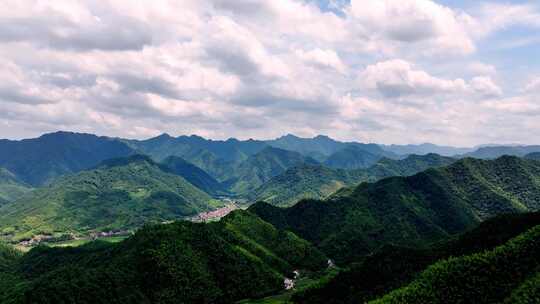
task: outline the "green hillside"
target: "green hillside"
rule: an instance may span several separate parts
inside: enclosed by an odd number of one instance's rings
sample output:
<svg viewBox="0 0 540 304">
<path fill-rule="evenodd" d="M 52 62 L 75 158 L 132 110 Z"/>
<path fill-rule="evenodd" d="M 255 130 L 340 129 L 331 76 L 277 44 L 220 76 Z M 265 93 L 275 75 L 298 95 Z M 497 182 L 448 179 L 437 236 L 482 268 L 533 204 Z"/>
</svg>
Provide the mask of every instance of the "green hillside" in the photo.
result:
<svg viewBox="0 0 540 304">
<path fill-rule="evenodd" d="M 332 168 L 343 169 L 355 169 L 366 168 L 376 163 L 382 156 L 381 154 L 373 154 L 359 147 L 355 146 L 348 146 L 343 149 L 336 152 L 331 155 L 324 161 L 324 165 Z"/>
<path fill-rule="evenodd" d="M 375 181 L 384 178 L 394 176 L 407 176 L 416 174 L 427 169 L 445 166 L 449 165 L 456 161 L 456 159 L 431 153 L 424 155 L 418 155 L 412 154 L 403 159 L 397 160 L 386 158 L 382 158 L 372 166 L 366 169 L 366 175 L 369 176 L 370 181 Z"/>
<path fill-rule="evenodd" d="M 537 303 L 540 299 L 540 289 L 537 284 L 540 272 L 540 226 L 536 226 L 527 232 L 492 250 L 459 257 L 453 257 L 437 262 L 424 271 L 409 285 L 394 291 L 378 300 L 370 302 L 374 304 L 383 303 L 519 303 Z"/>
<path fill-rule="evenodd" d="M 125 144 L 115 139 L 88 134 L 65 132 L 57 132 L 55 133 L 45 134 L 38 138 L 17 141 L 5 140 L 0 140 L 0 167 L 4 167 L 17 176 L 18 179 L 33 186 L 39 186 L 45 184 L 62 175 L 81 171 L 92 167 L 104 160 L 115 157 L 125 157 L 135 152 Z"/>
<path fill-rule="evenodd" d="M 291 206 L 302 199 L 322 199 L 333 193 L 342 187 L 352 185 L 363 178 L 345 170 L 333 169 L 318 165 L 302 165 L 288 169 L 283 173 L 274 177 L 256 189 L 249 193 L 247 197 L 251 202 L 264 201 L 276 206 L 286 207 Z"/>
<path fill-rule="evenodd" d="M 332 169 L 322 166 L 314 166 L 308 165 L 293 167 L 281 174 L 272 178 L 253 191 L 249 193 L 248 198 L 251 202 L 264 201 L 274 205 L 284 207 L 293 205 L 301 199 L 324 199 L 342 187 L 347 186 L 353 186 L 365 181 L 376 181 L 383 178 L 391 176 L 405 176 L 412 175 L 432 167 L 439 167 L 453 163 L 455 159 L 432 154 L 419 156 L 417 155 L 411 155 L 404 159 L 398 160 L 394 160 L 386 158 L 381 159 L 374 165 L 366 169 L 352 170 L 346 170 Z"/>
<path fill-rule="evenodd" d="M 299 153 L 271 147 L 267 147 L 261 151 L 251 156 L 236 167 L 234 171 L 234 176 L 226 182 L 229 186 L 230 191 L 241 194 L 246 193 L 256 188 L 272 178 L 284 172 L 289 168 L 296 166 L 305 164 L 312 165 L 318 164 L 318 162 Z"/>
<path fill-rule="evenodd" d="M 183 177 L 184 178 L 193 185 L 207 193 L 215 195 L 218 194 L 226 192 L 224 188 L 220 183 L 207 173 L 203 170 L 179 157 L 174 156 L 170 156 L 165 159 L 161 163 L 166 171 Z"/>
<path fill-rule="evenodd" d="M 308 304 L 343 304 L 364 303 L 382 296 L 392 290 L 406 285 L 413 281 L 420 272 L 438 260 L 447 258 L 451 256 L 460 256 L 490 250 L 525 232 L 535 226 L 540 225 L 540 212 L 523 214 L 498 216 L 485 221 L 475 228 L 452 240 L 435 244 L 426 249 L 398 247 L 389 245 L 383 247 L 374 254 L 363 258 L 360 263 L 354 263 L 331 279 L 320 283 L 316 286 L 297 293 L 293 297 L 295 303 Z M 369 276 L 369 280 L 364 279 Z"/>
<path fill-rule="evenodd" d="M 209 196 L 179 176 L 162 171 L 158 165 L 145 156 L 136 155 L 128 158 L 113 159 L 102 163 L 98 168 L 65 177 L 50 185 L 37 190 L 20 200 L 0 207 L 0 228 L 3 234 L 11 239 L 27 238 L 37 234 L 82 233 L 98 230 L 122 230 L 136 228 L 149 221 L 165 221 L 193 215 L 198 212 L 208 210 L 215 204 Z"/>
<path fill-rule="evenodd" d="M 0 168 L 0 205 L 7 202 L 16 200 L 32 190 L 30 186 L 25 183 L 18 180 L 16 176 L 5 168 Z"/>
<path fill-rule="evenodd" d="M 287 209 L 277 208 L 265 203 L 255 204 L 249 209 L 277 227 L 290 230 L 318 246 L 324 252 L 339 263 L 351 261 L 372 252 L 384 244 L 392 244 L 404 246 L 420 246 L 432 241 L 443 239 L 472 227 L 481 221 L 498 214 L 540 210 L 540 164 L 535 161 L 512 157 L 502 157 L 493 161 L 470 159 L 463 159 L 447 167 L 431 169 L 409 177 L 394 177 L 383 179 L 375 183 L 364 183 L 339 195 L 334 196 L 325 201 L 311 200 L 304 200 Z"/>
<path fill-rule="evenodd" d="M 37 247 L 16 262 L 11 275 L 21 278 L 19 283 L 0 284 L 0 303 L 230 303 L 245 298 L 256 298 L 282 290 L 284 277 L 289 276 L 294 269 L 318 270 L 326 267 L 326 258 L 313 247 L 290 232 L 279 231 L 256 217 L 244 211 L 235 211 L 220 221 L 207 224 L 180 222 L 164 225 L 146 226 L 124 242 L 113 244 L 98 241 L 74 248 L 55 248 Z"/>
</svg>

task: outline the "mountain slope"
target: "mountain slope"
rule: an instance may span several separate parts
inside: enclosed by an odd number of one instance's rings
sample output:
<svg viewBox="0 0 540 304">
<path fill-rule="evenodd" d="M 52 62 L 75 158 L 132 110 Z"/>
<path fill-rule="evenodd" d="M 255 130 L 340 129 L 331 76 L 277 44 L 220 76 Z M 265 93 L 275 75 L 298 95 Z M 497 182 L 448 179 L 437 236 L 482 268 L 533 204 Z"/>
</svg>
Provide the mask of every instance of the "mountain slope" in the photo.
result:
<svg viewBox="0 0 540 304">
<path fill-rule="evenodd" d="M 524 158 L 535 160 L 540 160 L 540 152 L 532 152 L 534 153 L 530 153 L 524 156 Z"/>
<path fill-rule="evenodd" d="M 364 183 L 353 189 L 324 201 L 306 200 L 286 209 L 277 208 L 264 203 L 255 204 L 249 209 L 277 227 L 291 230 L 309 241 L 313 242 L 328 255 L 341 263 L 350 261 L 367 254 L 384 244 L 393 244 L 405 246 L 421 246 L 428 242 L 442 239 L 470 228 L 481 221 L 498 214 L 540 210 L 540 166 L 539 162 L 513 157 L 502 157 L 496 160 L 490 161 L 471 159 L 463 159 L 447 167 L 430 169 L 410 177 L 394 177 L 383 179 L 375 183 Z"/>
<path fill-rule="evenodd" d="M 277 206 L 290 206 L 302 199 L 324 199 L 342 187 L 347 186 L 352 186 L 365 181 L 376 181 L 382 178 L 393 176 L 405 176 L 412 175 L 429 168 L 442 166 L 450 164 L 455 161 L 454 159 L 433 154 L 419 156 L 417 155 L 411 155 L 404 159 L 400 160 L 395 160 L 384 158 L 369 168 L 356 170 L 345 170 L 333 169 L 321 166 L 299 166 L 291 168 L 279 175 L 272 178 L 253 191 L 249 193 L 248 198 L 251 202 L 264 201 Z"/>
<path fill-rule="evenodd" d="M 272 178 L 248 194 L 248 198 L 250 202 L 264 201 L 276 206 L 290 206 L 302 199 L 319 199 L 324 198 L 333 193 L 342 187 L 351 185 L 362 179 L 345 170 L 333 169 L 318 165 L 300 165 L 288 169 L 283 173 Z"/>
<path fill-rule="evenodd" d="M 414 145 L 413 144 L 407 145 L 383 145 L 381 146 L 384 150 L 392 152 L 399 155 L 407 155 L 412 154 L 423 155 L 432 153 L 437 154 L 444 156 L 454 156 L 463 154 L 473 152 L 474 148 L 463 148 L 448 146 L 441 146 L 428 143 Z"/>
<path fill-rule="evenodd" d="M 14 174 L 22 181 L 33 186 L 39 186 L 49 182 L 59 176 L 69 173 L 77 172 L 94 166 L 103 160 L 115 157 L 122 157 L 135 153 L 132 149 L 125 144 L 117 140 L 105 137 L 99 137 L 89 134 L 61 132 L 42 135 L 38 138 L 21 140 L 22 141 L 0 140 L 0 167 L 4 167 Z"/>
<path fill-rule="evenodd" d="M 159 136 L 145 140 L 125 140 L 130 146 L 151 156 L 160 162 L 170 156 L 178 156 L 202 169 L 220 181 L 230 178 L 234 166 L 245 160 L 250 156 L 262 150 L 267 146 L 264 142 L 252 140 L 242 141 L 231 139 L 225 141 L 205 139 L 196 135 L 188 136 L 171 137 L 167 134 L 163 134 Z"/>
<path fill-rule="evenodd" d="M 434 244 L 426 249 L 398 247 L 389 245 L 383 247 L 374 254 L 366 257 L 359 263 L 352 264 L 346 269 L 341 271 L 333 278 L 314 287 L 298 293 L 294 296 L 294 303 L 311 304 L 343 304 L 364 303 L 382 296 L 394 289 L 402 287 L 413 281 L 418 273 L 437 261 L 452 256 L 461 256 L 491 250 L 495 247 L 503 244 L 513 238 L 540 224 L 540 212 L 515 215 L 503 215 L 487 220 L 472 230 L 467 232 L 452 240 Z"/>
<path fill-rule="evenodd" d="M 216 194 L 222 193 L 225 191 L 223 187 L 220 183 L 207 173 L 203 170 L 179 157 L 174 156 L 170 156 L 161 162 L 165 170 L 171 173 L 181 176 L 193 185 L 207 193 L 215 195 Z"/>
<path fill-rule="evenodd" d="M 17 179 L 15 175 L 6 169 L 4 168 L 0 168 L 0 205 L 2 205 L 2 201 L 5 203 L 11 201 L 13 201 L 21 197 L 27 193 L 31 191 L 31 187 L 23 182 Z"/>
<path fill-rule="evenodd" d="M 326 258 L 311 245 L 289 232 L 280 231 L 245 211 L 234 211 L 219 222 L 206 224 L 186 222 L 178 222 L 164 225 L 146 226 L 124 242 L 113 244 L 97 242 L 74 248 L 53 248 L 39 247 L 32 250 L 15 264 L 16 274 L 24 278 L 23 283 L 7 285 L 0 292 L 0 303 L 10 299 L 14 303 L 180 303 L 230 303 L 245 298 L 258 297 L 283 290 L 283 279 L 295 269 L 319 270 L 326 266 Z M 11 294 L 11 298 L 1 298 L 6 294 Z"/>
<path fill-rule="evenodd" d="M 418 155 L 412 154 L 403 159 L 395 160 L 387 158 L 383 158 L 366 170 L 366 174 L 370 177 L 370 181 L 374 181 L 383 178 L 393 176 L 407 176 L 412 175 L 430 168 L 435 168 L 449 165 L 456 161 L 456 159 L 431 153 L 424 155 Z"/>
<path fill-rule="evenodd" d="M 211 208 L 212 200 L 207 194 L 198 189 L 181 177 L 162 171 L 159 166 L 145 156 L 136 155 L 128 158 L 113 159 L 103 162 L 98 168 L 88 171 L 84 171 L 72 176 L 67 176 L 48 186 L 37 190 L 20 200 L 0 207 L 0 227 L 3 233 L 14 239 L 27 238 L 37 234 L 82 233 L 98 230 L 122 230 L 135 228 L 149 221 L 164 221 L 192 215 Z"/>
<path fill-rule="evenodd" d="M 373 154 L 357 146 L 348 146 L 343 149 L 336 152 L 332 154 L 324 161 L 324 165 L 332 168 L 343 169 L 355 169 L 366 168 L 376 163 L 382 156 L 381 154 Z"/>
<path fill-rule="evenodd" d="M 470 157 L 484 159 L 492 159 L 500 157 L 504 155 L 517 156 L 523 157 L 527 154 L 535 152 L 540 152 L 540 145 L 533 145 L 529 146 L 492 146 L 482 147 L 472 152 L 467 153 L 462 156 L 466 157 Z"/>
<path fill-rule="evenodd" d="M 538 282 L 540 262 L 540 226 L 536 226 L 527 232 L 490 251 L 439 261 L 420 274 L 416 280 L 407 286 L 392 292 L 380 299 L 369 303 L 487 303 L 516 303 L 519 298 L 522 303 L 537 303 L 540 295 L 538 287 L 533 282 Z"/>
<path fill-rule="evenodd" d="M 230 186 L 230 190 L 236 193 L 245 193 L 256 188 L 273 177 L 282 173 L 289 168 L 304 164 L 309 164 L 313 165 L 318 164 L 318 162 L 299 153 L 271 147 L 267 147 L 261 151 L 251 156 L 236 167 L 234 173 L 234 177 L 227 182 Z"/>
</svg>

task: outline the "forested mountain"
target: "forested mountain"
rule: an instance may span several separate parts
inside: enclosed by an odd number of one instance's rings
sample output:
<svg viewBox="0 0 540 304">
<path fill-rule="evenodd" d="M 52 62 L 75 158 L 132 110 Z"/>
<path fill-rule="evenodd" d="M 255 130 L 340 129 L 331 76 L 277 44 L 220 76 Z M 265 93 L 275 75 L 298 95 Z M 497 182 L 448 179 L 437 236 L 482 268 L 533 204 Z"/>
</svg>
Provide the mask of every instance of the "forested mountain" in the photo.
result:
<svg viewBox="0 0 540 304">
<path fill-rule="evenodd" d="M 383 158 L 366 170 L 366 175 L 369 176 L 369 181 L 375 181 L 382 178 L 393 176 L 405 176 L 412 175 L 430 168 L 434 168 L 449 165 L 456 161 L 456 159 L 431 153 L 424 155 L 418 155 L 412 154 L 403 159 L 397 160 L 387 158 Z"/>
<path fill-rule="evenodd" d="M 225 189 L 220 183 L 207 173 L 203 170 L 179 157 L 175 156 L 169 156 L 161 162 L 164 170 L 177 175 L 181 176 L 193 185 L 207 193 L 214 195 L 219 194 L 225 193 Z"/>
<path fill-rule="evenodd" d="M 7 270 L 0 270 L 0 303 L 230 303 L 244 298 L 257 297 L 283 290 L 284 277 L 291 277 L 293 269 L 319 270 L 326 267 L 326 258 L 315 248 L 292 233 L 277 230 L 269 224 L 245 211 L 235 211 L 219 222 L 204 224 L 181 222 L 163 225 L 146 226 L 124 242 L 113 244 L 98 241 L 75 248 L 55 248 L 37 247 L 23 257 L 10 258 L 11 264 Z"/>
<path fill-rule="evenodd" d="M 289 168 L 303 164 L 314 165 L 318 164 L 318 162 L 297 152 L 290 151 L 272 147 L 268 147 L 253 155 L 235 167 L 233 175 L 230 179 L 226 181 L 231 191 L 237 193 L 247 193 L 261 185 L 273 177 L 285 172 Z"/>
<path fill-rule="evenodd" d="M 429 168 L 438 167 L 450 164 L 456 159 L 441 156 L 434 154 L 428 154 L 426 155 L 411 155 L 404 159 L 398 160 L 383 158 L 370 168 L 357 170 L 346 170 L 332 169 L 322 166 L 299 166 L 291 168 L 279 175 L 274 177 L 253 191 L 249 193 L 248 198 L 251 202 L 264 201 L 277 206 L 290 206 L 302 199 L 322 199 L 333 193 L 342 187 L 347 186 L 353 186 L 366 181 L 373 182 L 385 177 L 396 176 L 405 176 L 412 175 Z"/>
<path fill-rule="evenodd" d="M 272 147 L 299 153 L 306 157 L 310 157 L 322 162 L 335 153 L 345 149 L 344 154 L 351 148 L 356 155 L 349 155 L 346 160 L 356 166 L 367 166 L 383 156 L 396 157 L 398 155 L 385 151 L 377 144 L 365 144 L 354 142 L 342 142 L 320 135 L 313 138 L 301 138 L 290 134 L 276 139 L 263 141 L 255 140 L 245 140 L 229 139 L 225 141 L 205 139 L 196 135 L 188 136 L 171 137 L 167 134 L 145 140 L 123 140 L 133 148 L 151 156 L 159 162 L 169 156 L 178 156 L 199 167 L 221 182 L 234 176 L 232 173 L 239 164 L 268 147 Z M 339 162 L 339 155 L 337 155 L 335 160 Z M 332 159 L 328 160 L 333 163 Z"/>
<path fill-rule="evenodd" d="M 149 221 L 165 221 L 193 215 L 198 212 L 208 210 L 216 204 L 208 195 L 191 184 L 181 177 L 164 171 L 155 163 L 146 156 L 135 155 L 127 158 L 112 159 L 104 162 L 95 169 L 62 178 L 48 186 L 38 189 L 19 200 L 0 207 L 0 228 L 2 233 L 11 239 L 18 240 L 40 234 L 86 233 L 98 230 L 123 230 L 135 228 Z"/>
<path fill-rule="evenodd" d="M 361 181 L 364 177 L 353 174 L 357 172 L 329 168 L 319 165 L 302 165 L 293 167 L 278 175 L 272 178 L 248 194 L 247 199 L 252 202 L 264 201 L 276 206 L 280 206 L 285 207 L 293 205 L 301 199 L 322 199 L 333 193 L 344 186 L 349 186 Z"/>
<path fill-rule="evenodd" d="M 467 153 L 461 156 L 464 157 L 470 157 L 484 159 L 494 159 L 500 157 L 504 155 L 517 156 L 523 157 L 527 154 L 535 152 L 540 152 L 540 145 L 531 145 L 529 146 L 490 146 L 482 147 L 472 152 Z"/>
<path fill-rule="evenodd" d="M 498 216 L 481 223 L 480 225 L 452 240 L 436 243 L 427 248 L 411 248 L 388 245 L 382 247 L 374 254 L 364 258 L 358 263 L 354 263 L 329 280 L 306 290 L 298 293 L 293 297 L 295 303 L 308 304 L 343 304 L 364 303 L 382 296 L 394 289 L 402 287 L 413 281 L 420 272 L 439 260 L 445 259 L 451 256 L 459 256 L 482 252 L 503 244 L 513 238 L 540 224 L 540 212 L 522 214 Z"/>
<path fill-rule="evenodd" d="M 351 190 L 345 191 L 344 195 L 336 195 L 325 201 L 311 200 L 304 200 L 289 208 L 283 209 L 263 203 L 257 203 L 248 209 L 281 229 L 289 229 L 321 248 L 326 254 L 340 263 L 349 262 L 372 252 L 380 246 L 389 243 L 406 246 L 419 246 L 431 241 L 443 239 L 472 227 L 481 221 L 498 214 L 534 211 L 540 209 L 540 164 L 535 161 L 506 156 L 495 160 L 463 159 L 447 167 L 430 169 L 410 177 L 390 177 L 374 183 L 364 183 Z"/>
<path fill-rule="evenodd" d="M 17 141 L 7 140 L 0 140 L 0 167 L 6 168 L 22 181 L 33 186 L 39 186 L 49 182 L 59 176 L 69 173 L 77 172 L 94 166 L 106 159 L 127 156 L 135 152 L 125 144 L 117 140 L 105 137 L 100 137 L 90 134 L 63 132 L 57 132 L 43 135 L 38 138 Z"/>
<path fill-rule="evenodd" d="M 524 158 L 535 160 L 540 160 L 540 152 L 532 152 L 534 153 L 530 153 L 524 156 Z"/>
<path fill-rule="evenodd" d="M 21 197 L 25 194 L 31 191 L 31 186 L 21 181 L 11 172 L 4 168 L 0 168 L 0 205 L 7 202 L 15 200 Z"/>
<path fill-rule="evenodd" d="M 424 271 L 410 284 L 392 292 L 378 300 L 369 303 L 375 304 L 384 303 L 473 303 L 537 303 L 540 299 L 540 241 L 540 225 L 539 225 L 498 247 L 492 250 L 440 261 L 432 265 Z"/>
<path fill-rule="evenodd" d="M 332 168 L 341 169 L 355 169 L 366 168 L 374 164 L 383 157 L 382 154 L 373 154 L 357 146 L 349 146 L 332 154 L 324 161 L 324 165 Z"/>
<path fill-rule="evenodd" d="M 204 170 L 218 180 L 222 181 L 230 177 L 231 172 L 234 166 L 245 160 L 250 156 L 262 150 L 267 146 L 264 142 L 252 140 L 242 141 L 231 139 L 225 141 L 205 139 L 197 135 L 172 137 L 166 133 L 157 137 L 145 140 L 125 140 L 131 147 L 151 156 L 156 160 L 161 161 L 170 156 L 178 156 Z"/>
<path fill-rule="evenodd" d="M 432 154 L 430 153 L 437 154 L 444 156 L 454 156 L 472 152 L 476 149 L 472 148 L 464 148 L 448 146 L 441 146 L 428 143 L 414 145 L 413 144 L 405 145 L 394 145 L 396 144 L 388 145 L 380 145 L 384 150 L 392 152 L 399 155 L 404 155 L 415 154 L 419 155 Z"/>
</svg>

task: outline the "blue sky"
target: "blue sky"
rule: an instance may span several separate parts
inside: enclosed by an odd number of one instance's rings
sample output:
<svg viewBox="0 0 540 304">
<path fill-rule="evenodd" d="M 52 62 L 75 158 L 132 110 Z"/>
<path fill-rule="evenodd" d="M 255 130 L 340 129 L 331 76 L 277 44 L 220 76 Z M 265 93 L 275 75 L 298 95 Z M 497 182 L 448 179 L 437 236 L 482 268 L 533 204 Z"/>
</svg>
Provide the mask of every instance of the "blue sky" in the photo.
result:
<svg viewBox="0 0 540 304">
<path fill-rule="evenodd" d="M 0 31 L 0 138 L 25 138 L 61 129 L 143 139 L 164 132 L 175 135 L 196 134 L 212 138 L 270 138 L 289 133 L 305 136 L 324 134 L 343 140 L 399 144 L 428 142 L 464 146 L 486 143 L 540 143 L 540 62 L 540 4 L 535 1 L 367 0 L 236 0 L 130 1 L 126 0 L 94 1 L 57 1 L 7 0 L 0 3 L 0 17 L 3 21 Z"/>
</svg>

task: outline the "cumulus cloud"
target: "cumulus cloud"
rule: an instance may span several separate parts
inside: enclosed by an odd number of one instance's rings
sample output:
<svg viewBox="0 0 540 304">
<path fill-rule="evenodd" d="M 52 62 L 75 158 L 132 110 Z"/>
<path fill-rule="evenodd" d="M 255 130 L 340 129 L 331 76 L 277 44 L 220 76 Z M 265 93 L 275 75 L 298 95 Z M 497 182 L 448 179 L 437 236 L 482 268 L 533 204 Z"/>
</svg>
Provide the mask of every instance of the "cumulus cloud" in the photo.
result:
<svg viewBox="0 0 540 304">
<path fill-rule="evenodd" d="M 540 92 L 540 77 L 534 77 L 527 83 L 524 89 L 525 92 L 528 93 L 536 93 Z"/>
<path fill-rule="evenodd" d="M 478 77 L 475 77 L 471 80 L 470 85 L 474 91 L 481 95 L 485 97 L 494 97 L 502 95 L 502 91 L 493 81 L 490 77 L 480 76 L 476 76 Z"/>
<path fill-rule="evenodd" d="M 296 55 L 302 60 L 317 67 L 324 68 L 328 68 L 333 69 L 341 73 L 345 73 L 346 67 L 336 52 L 332 50 L 313 49 L 308 51 L 296 50 Z"/>
<path fill-rule="evenodd" d="M 386 97 L 398 97 L 410 95 L 427 95 L 453 93 L 459 93 L 463 92 L 467 89 L 467 85 L 463 79 L 459 79 L 449 80 L 435 77 L 422 70 L 416 69 L 409 62 L 398 59 L 371 64 L 360 74 L 359 78 L 360 82 L 368 88 L 377 90 L 381 94 Z"/>
<path fill-rule="evenodd" d="M 431 53 L 450 52 L 464 54 L 472 53 L 475 49 L 474 41 L 466 29 L 466 25 L 471 21 L 472 17 L 462 12 L 456 11 L 428 0 L 413 0 L 395 1 L 389 0 L 371 1 L 351 0 L 350 13 L 354 21 L 364 31 L 365 35 L 373 36 L 377 38 L 409 43 L 414 42 L 424 42 L 432 48 L 426 50 Z"/>
<path fill-rule="evenodd" d="M 32 136 L 43 132 L 64 129 L 120 136 L 145 137 L 166 131 L 172 134 L 194 133 L 211 137 L 270 137 L 292 132 L 302 135 L 329 134 L 338 138 L 374 141 L 404 141 L 403 134 L 411 134 L 410 142 L 437 140 L 442 133 L 468 143 L 480 140 L 477 134 L 459 132 L 461 124 L 480 130 L 497 117 L 530 115 L 515 109 L 533 107 L 531 92 L 538 90 L 533 80 L 523 91 L 526 96 L 505 96 L 505 90 L 497 85 L 502 79 L 493 62 L 475 55 L 481 48 L 479 42 L 498 30 L 515 25 L 537 27 L 536 7 L 508 5 L 506 14 L 494 15 L 491 6 L 479 6 L 467 11 L 428 0 L 333 1 L 324 10 L 314 1 L 290 0 L 220 0 L 146 1 L 134 3 L 130 1 L 55 1 L 9 0 L 0 4 L 0 137 Z M 524 119 L 517 125 L 527 124 L 530 130 L 532 120 Z"/>
</svg>

